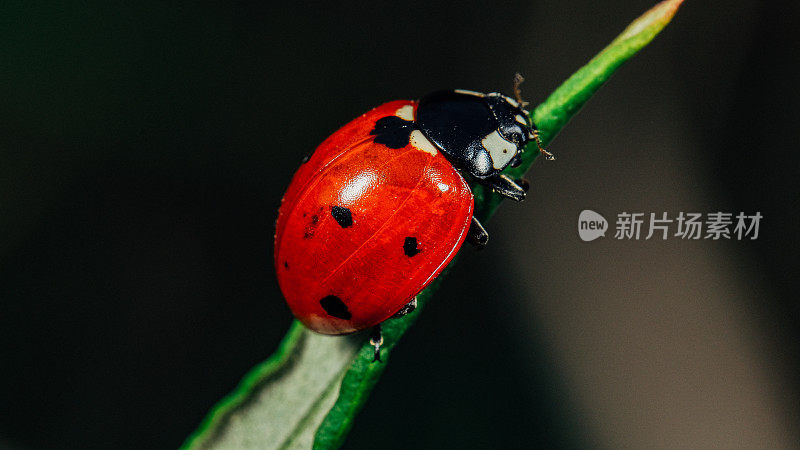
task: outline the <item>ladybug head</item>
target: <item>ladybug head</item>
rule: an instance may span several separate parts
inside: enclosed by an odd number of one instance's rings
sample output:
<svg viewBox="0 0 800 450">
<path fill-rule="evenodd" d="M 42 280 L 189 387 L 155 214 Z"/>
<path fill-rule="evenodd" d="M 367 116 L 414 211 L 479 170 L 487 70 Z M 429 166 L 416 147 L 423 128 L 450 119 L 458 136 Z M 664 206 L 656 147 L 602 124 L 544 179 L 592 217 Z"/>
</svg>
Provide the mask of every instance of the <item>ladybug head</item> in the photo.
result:
<svg viewBox="0 0 800 450">
<path fill-rule="evenodd" d="M 520 155 L 528 143 L 534 139 L 534 127 L 520 102 L 498 93 L 485 94 L 471 91 L 455 90 L 435 92 L 421 99 L 416 113 L 416 125 L 442 152 L 455 167 L 467 172 L 475 178 L 482 179 L 495 175 L 510 165 L 514 167 L 520 163 Z"/>
<path fill-rule="evenodd" d="M 516 145 L 519 150 L 511 160 L 508 165 L 515 167 L 519 165 L 520 161 L 520 154 L 525 148 L 530 141 L 534 139 L 534 127 L 529 117 L 529 112 L 524 109 L 524 103 L 498 93 L 486 94 L 486 99 L 489 106 L 497 120 L 497 130 L 504 140 L 508 141 Z"/>
</svg>

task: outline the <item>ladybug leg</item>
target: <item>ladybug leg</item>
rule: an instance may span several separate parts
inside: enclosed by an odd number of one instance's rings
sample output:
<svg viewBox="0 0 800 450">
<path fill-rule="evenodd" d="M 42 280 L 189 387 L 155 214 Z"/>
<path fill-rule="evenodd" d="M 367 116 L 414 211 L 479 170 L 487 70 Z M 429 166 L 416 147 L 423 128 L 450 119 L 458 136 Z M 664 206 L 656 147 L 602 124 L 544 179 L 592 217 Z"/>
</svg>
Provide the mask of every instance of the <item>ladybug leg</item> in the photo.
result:
<svg viewBox="0 0 800 450">
<path fill-rule="evenodd" d="M 370 344 L 374 347 L 374 357 L 372 363 L 376 361 L 381 362 L 380 355 L 380 350 L 383 343 L 383 339 L 381 331 L 381 325 L 379 324 L 372 328 L 370 340 Z"/>
<path fill-rule="evenodd" d="M 537 130 L 534 127 L 532 135 L 535 141 L 540 154 L 545 157 L 545 159 L 550 161 L 555 160 L 555 156 L 544 148 L 540 139 L 538 128 Z"/>
<path fill-rule="evenodd" d="M 404 316 L 412 312 L 416 309 L 417 305 L 417 299 L 415 296 L 411 301 L 404 306 L 396 313 L 391 318 L 399 318 Z"/>
<path fill-rule="evenodd" d="M 472 245 L 480 249 L 484 247 L 488 242 L 489 236 L 485 229 L 479 221 L 473 215 L 472 221 L 470 227 L 468 231 L 466 240 Z"/>
<path fill-rule="evenodd" d="M 527 193 L 528 192 L 530 188 L 530 184 L 528 180 L 524 178 L 520 178 L 514 181 Z"/>
<path fill-rule="evenodd" d="M 481 183 L 493 190 L 495 192 L 505 197 L 518 201 L 524 200 L 526 193 L 525 189 L 506 175 L 499 174 L 480 181 Z"/>
</svg>

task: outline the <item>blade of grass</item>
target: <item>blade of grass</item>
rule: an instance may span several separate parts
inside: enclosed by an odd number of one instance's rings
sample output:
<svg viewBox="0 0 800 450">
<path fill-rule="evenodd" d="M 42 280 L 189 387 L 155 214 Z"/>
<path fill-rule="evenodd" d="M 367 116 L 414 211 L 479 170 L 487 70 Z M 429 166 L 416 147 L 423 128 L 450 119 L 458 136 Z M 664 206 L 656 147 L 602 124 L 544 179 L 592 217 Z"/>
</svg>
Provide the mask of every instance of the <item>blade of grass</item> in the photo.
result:
<svg viewBox="0 0 800 450">
<path fill-rule="evenodd" d="M 182 448 L 308 448 L 312 441 L 315 449 L 332 449 L 341 446 L 355 419 L 385 369 L 393 347 L 414 322 L 457 259 L 434 282 L 418 296 L 418 307 L 415 312 L 401 319 L 387 321 L 383 325 L 383 363 L 372 363 L 373 349 L 363 336 L 336 338 L 319 336 L 305 330 L 295 321 L 275 354 L 249 372 L 235 390 L 213 407 L 196 431 L 185 441 Z M 634 21 L 609 45 L 568 79 L 532 112 L 532 119 L 539 129 L 543 143 L 547 145 L 591 97 L 621 65 L 649 43 L 671 20 L 683 0 L 667 0 L 658 4 Z M 476 216 L 484 223 L 490 218 L 503 199 L 479 185 L 474 187 Z M 511 177 L 519 177 L 525 173 L 539 154 L 534 145 L 523 154 L 523 161 L 520 167 L 506 171 Z"/>
</svg>

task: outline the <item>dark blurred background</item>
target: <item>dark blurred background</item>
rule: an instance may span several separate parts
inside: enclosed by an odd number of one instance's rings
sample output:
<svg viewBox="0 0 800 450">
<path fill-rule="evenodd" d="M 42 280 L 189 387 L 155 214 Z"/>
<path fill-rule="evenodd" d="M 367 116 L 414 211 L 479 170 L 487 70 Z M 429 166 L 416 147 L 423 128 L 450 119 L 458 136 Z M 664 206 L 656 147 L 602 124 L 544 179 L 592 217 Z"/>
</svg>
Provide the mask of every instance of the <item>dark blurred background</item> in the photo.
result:
<svg viewBox="0 0 800 450">
<path fill-rule="evenodd" d="M 271 5 L 263 1 L 194 5 L 159 2 L 3 2 L 0 10 L 0 327 L 1 332 L 0 445 L 16 448 L 176 448 L 215 402 L 232 389 L 243 373 L 273 351 L 291 321 L 271 268 L 273 225 L 281 196 L 301 158 L 336 128 L 379 103 L 450 87 L 509 93 L 514 72 L 525 74 L 524 96 L 536 104 L 655 2 L 568 0 L 485 4 L 462 2 L 386 2 Z M 687 2 L 662 35 L 618 72 L 551 145 L 556 162 L 537 161 L 529 174 L 533 190 L 524 204 L 505 204 L 488 227 L 492 240 L 484 252 L 465 249 L 461 262 L 393 355 L 392 362 L 350 435 L 347 448 L 686 447 L 790 448 L 798 443 L 798 266 L 798 81 L 797 2 Z M 764 217 L 757 241 L 620 241 L 610 237 L 586 244 L 577 237 L 577 216 L 583 208 L 598 211 L 613 223 L 619 212 L 760 212 Z"/>
</svg>

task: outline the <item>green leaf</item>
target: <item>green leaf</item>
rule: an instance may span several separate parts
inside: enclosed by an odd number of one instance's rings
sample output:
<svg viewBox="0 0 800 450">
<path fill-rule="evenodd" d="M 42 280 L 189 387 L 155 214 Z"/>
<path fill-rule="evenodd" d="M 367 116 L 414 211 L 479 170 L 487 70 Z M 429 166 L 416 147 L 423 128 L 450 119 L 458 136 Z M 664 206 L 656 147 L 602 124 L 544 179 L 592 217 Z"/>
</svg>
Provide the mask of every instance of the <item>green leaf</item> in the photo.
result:
<svg viewBox="0 0 800 450">
<path fill-rule="evenodd" d="M 197 431 L 184 442 L 184 448 L 305 448 L 332 449 L 341 446 L 355 419 L 387 365 L 391 350 L 420 314 L 454 263 L 455 259 L 440 277 L 418 295 L 418 310 L 400 319 L 390 320 L 383 324 L 384 343 L 381 363 L 372 363 L 373 350 L 365 336 L 334 338 L 316 335 L 305 330 L 295 321 L 276 353 L 245 376 L 239 387 L 212 409 Z M 683 0 L 667 0 L 658 4 L 629 25 L 616 39 L 556 89 L 531 115 L 539 130 L 543 144 L 547 145 L 620 66 L 648 44 L 671 20 Z M 475 215 L 483 222 L 488 220 L 503 199 L 481 186 L 475 186 Z M 509 176 L 518 177 L 524 175 L 539 153 L 534 145 L 523 154 L 523 163 L 517 168 L 508 170 Z"/>
<path fill-rule="evenodd" d="M 274 354 L 269 358 L 249 371 L 234 391 L 213 407 L 199 427 L 184 443 L 182 448 L 202 449 L 207 448 L 224 448 L 237 449 L 248 448 L 271 449 L 311 448 L 317 428 L 336 400 L 342 378 L 351 361 L 361 345 L 361 340 L 350 337 L 340 338 L 315 334 L 304 328 L 300 322 L 295 321 Z"/>
</svg>

